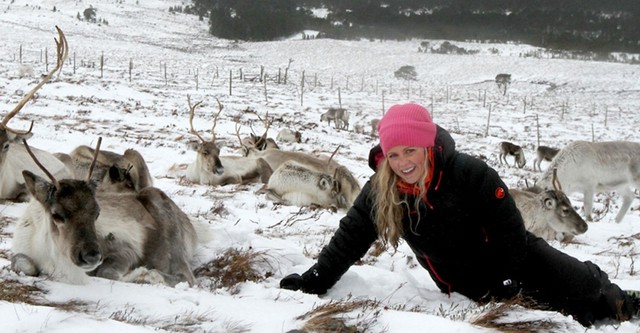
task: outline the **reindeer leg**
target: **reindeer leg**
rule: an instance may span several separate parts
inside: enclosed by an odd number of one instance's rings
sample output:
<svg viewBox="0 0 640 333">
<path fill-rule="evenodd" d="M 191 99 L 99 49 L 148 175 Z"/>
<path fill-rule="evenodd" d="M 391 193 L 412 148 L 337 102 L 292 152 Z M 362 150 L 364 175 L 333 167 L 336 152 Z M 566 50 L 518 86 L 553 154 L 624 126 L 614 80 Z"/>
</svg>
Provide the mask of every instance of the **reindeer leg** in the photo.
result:
<svg viewBox="0 0 640 333">
<path fill-rule="evenodd" d="M 22 273 L 28 276 L 38 276 L 40 273 L 40 271 L 36 265 L 30 257 L 21 253 L 19 253 L 14 255 L 11 259 L 11 270 L 17 273 Z"/>
<path fill-rule="evenodd" d="M 584 191 L 583 193 L 584 199 L 583 197 L 584 205 L 584 209 L 587 222 L 588 221 L 592 221 L 592 217 L 593 201 L 594 192 L 589 190 L 590 191 Z"/>
<path fill-rule="evenodd" d="M 622 189 L 618 192 L 623 199 L 623 203 L 617 215 L 616 214 L 615 222 L 620 223 L 626 214 L 634 198 L 634 194 L 629 187 L 628 188 Z"/>
</svg>

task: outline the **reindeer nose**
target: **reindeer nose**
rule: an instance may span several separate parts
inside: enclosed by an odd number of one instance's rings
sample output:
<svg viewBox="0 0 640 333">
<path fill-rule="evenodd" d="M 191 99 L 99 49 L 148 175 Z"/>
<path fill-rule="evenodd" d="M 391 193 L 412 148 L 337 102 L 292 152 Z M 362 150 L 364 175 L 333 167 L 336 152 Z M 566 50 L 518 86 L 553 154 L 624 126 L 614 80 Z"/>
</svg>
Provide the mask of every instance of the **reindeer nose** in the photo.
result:
<svg viewBox="0 0 640 333">
<path fill-rule="evenodd" d="M 216 166 L 215 170 L 213 171 L 218 175 L 222 175 L 224 172 L 224 168 L 221 164 L 220 166 Z"/>
<path fill-rule="evenodd" d="M 94 267 L 100 264 L 101 260 L 102 260 L 102 256 L 101 252 L 97 249 L 90 249 L 88 250 L 84 250 L 80 252 L 80 256 L 79 261 L 81 264 L 81 266 L 89 266 Z"/>
</svg>

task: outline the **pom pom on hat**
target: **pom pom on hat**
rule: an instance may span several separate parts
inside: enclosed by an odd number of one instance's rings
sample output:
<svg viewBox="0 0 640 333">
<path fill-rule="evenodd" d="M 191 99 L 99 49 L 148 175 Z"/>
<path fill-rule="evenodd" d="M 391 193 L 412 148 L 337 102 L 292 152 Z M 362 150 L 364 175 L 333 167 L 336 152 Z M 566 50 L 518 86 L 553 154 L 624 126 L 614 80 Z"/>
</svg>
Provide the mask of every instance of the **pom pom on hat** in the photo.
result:
<svg viewBox="0 0 640 333">
<path fill-rule="evenodd" d="M 389 150 L 396 146 L 403 145 L 403 146 L 430 147 L 434 146 L 436 131 L 436 127 L 427 109 L 417 104 L 403 104 L 392 106 L 384 115 L 378 124 L 378 130 L 381 147 L 385 156 Z"/>
</svg>

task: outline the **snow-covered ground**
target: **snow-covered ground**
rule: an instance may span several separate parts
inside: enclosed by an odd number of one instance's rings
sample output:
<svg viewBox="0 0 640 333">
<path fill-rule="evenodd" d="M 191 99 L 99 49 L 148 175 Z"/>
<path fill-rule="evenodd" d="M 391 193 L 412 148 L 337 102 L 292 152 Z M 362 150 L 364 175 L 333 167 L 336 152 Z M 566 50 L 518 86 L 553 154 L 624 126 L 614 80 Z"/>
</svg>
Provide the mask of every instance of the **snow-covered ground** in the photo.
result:
<svg viewBox="0 0 640 333">
<path fill-rule="evenodd" d="M 408 247 L 402 243 L 398 251 L 366 255 L 362 265 L 353 266 L 327 294 L 321 297 L 278 289 L 279 280 L 288 274 L 306 270 L 333 233 L 344 213 L 276 205 L 257 192 L 261 184 L 211 186 L 190 184 L 168 175 L 171 165 L 195 161 L 195 153 L 186 143 L 196 138 L 189 133 L 187 98 L 204 102 L 193 123 L 204 137 L 209 137 L 217 98 L 225 106 L 215 129 L 223 154 L 240 155 L 234 126 L 240 121 L 242 134 L 264 131 L 263 124 L 247 109 L 275 119 L 268 132 L 273 138 L 282 127 L 302 130 L 304 143 L 280 145 L 282 149 L 329 153 L 343 145 L 334 159 L 349 168 L 363 186 L 372 173 L 365 160 L 377 139 L 351 131 L 339 131 L 318 120 L 324 110 L 341 105 L 351 111 L 351 126 L 367 123 L 392 104 L 413 101 L 428 106 L 439 124 L 451 131 L 459 149 L 481 157 L 498 170 L 508 185 L 519 188 L 536 181 L 542 174 L 533 170 L 534 149 L 539 144 L 560 147 L 574 140 L 627 140 L 640 142 L 640 68 L 636 65 L 522 57 L 536 49 L 525 45 L 455 43 L 461 47 L 481 51 L 473 56 L 442 55 L 417 52 L 421 41 L 371 41 L 303 40 L 297 37 L 277 42 L 250 43 L 221 40 L 209 36 L 207 23 L 192 16 L 168 13 L 168 7 L 189 4 L 174 0 L 110 1 L 41 0 L 37 6 L 26 0 L 1 1 L 0 26 L 4 48 L 0 52 L 0 111 L 6 115 L 39 78 L 17 76 L 21 49 L 23 63 L 32 65 L 37 76 L 53 68 L 55 25 L 65 31 L 71 52 L 61 74 L 45 85 L 10 123 L 13 128 L 26 128 L 30 119 L 36 120 L 30 145 L 53 152 L 69 152 L 78 145 L 95 145 L 98 136 L 103 138 L 102 149 L 119 152 L 133 147 L 144 155 L 158 188 L 162 189 L 190 216 L 207 226 L 215 236 L 199 248 L 194 264 L 197 268 L 234 250 L 246 253 L 256 252 L 261 279 L 227 288 L 217 287 L 213 279 L 200 275 L 196 287 L 180 284 L 175 288 L 117 282 L 95 278 L 87 285 L 70 285 L 46 279 L 19 276 L 8 269 L 14 224 L 26 207 L 26 203 L 0 203 L 0 283 L 13 288 L 35 286 L 45 291 L 36 305 L 0 299 L 0 320 L 3 332 L 210 332 L 284 332 L 304 326 L 308 312 L 330 304 L 361 304 L 341 317 L 366 332 L 416 332 L 427 327 L 436 332 L 491 332 L 470 322 L 488 310 L 459 295 L 442 295 L 424 270 L 417 266 Z M 621 224 L 613 221 L 622 200 L 614 194 L 597 195 L 597 221 L 589 223 L 589 231 L 570 244 L 551 243 L 574 256 L 597 263 L 613 280 L 625 289 L 640 289 L 635 263 L 640 243 L 640 205 L 637 199 Z M 556 323 L 555 332 L 585 332 L 576 321 L 557 313 L 515 309 L 511 320 L 548 320 Z M 522 170 L 498 165 L 497 143 L 506 140 L 523 145 L 528 163 Z M 640 319 L 619 324 L 603 323 L 587 328 L 587 332 L 639 332 Z M 262 68 L 271 77 L 287 75 L 287 83 L 241 81 L 238 76 L 259 74 Z M 406 65 L 415 67 L 419 79 L 409 82 L 396 79 L 393 72 Z M 97 9 L 97 18 L 108 21 L 108 25 L 83 22 L 77 19 L 89 5 Z M 503 97 L 493 79 L 499 73 L 511 73 L 513 82 Z M 570 195 L 576 208 L 582 208 L 581 194 Z"/>
</svg>

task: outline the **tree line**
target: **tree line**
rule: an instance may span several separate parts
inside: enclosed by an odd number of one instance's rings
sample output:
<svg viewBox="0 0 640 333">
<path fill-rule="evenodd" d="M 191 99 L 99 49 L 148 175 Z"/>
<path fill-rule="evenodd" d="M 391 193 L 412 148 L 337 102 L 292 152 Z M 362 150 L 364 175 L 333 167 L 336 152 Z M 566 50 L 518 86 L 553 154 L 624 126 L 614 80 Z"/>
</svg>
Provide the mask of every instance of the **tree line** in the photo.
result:
<svg viewBox="0 0 640 333">
<path fill-rule="evenodd" d="M 401 40 L 414 38 L 458 40 L 478 40 L 496 42 L 519 42 L 547 48 L 570 50 L 599 51 L 640 52 L 640 0 L 531 0 L 527 1 L 511 0 L 271 0 L 193 0 L 193 5 L 189 11 L 203 19 L 208 19 L 211 34 L 220 38 L 256 41 L 273 40 L 297 33 L 305 29 L 318 31 L 329 38 L 344 39 L 355 39 L 360 38 Z M 313 9 L 324 8 L 328 14 L 324 18 L 314 15 Z"/>
</svg>

